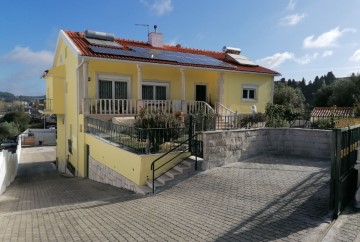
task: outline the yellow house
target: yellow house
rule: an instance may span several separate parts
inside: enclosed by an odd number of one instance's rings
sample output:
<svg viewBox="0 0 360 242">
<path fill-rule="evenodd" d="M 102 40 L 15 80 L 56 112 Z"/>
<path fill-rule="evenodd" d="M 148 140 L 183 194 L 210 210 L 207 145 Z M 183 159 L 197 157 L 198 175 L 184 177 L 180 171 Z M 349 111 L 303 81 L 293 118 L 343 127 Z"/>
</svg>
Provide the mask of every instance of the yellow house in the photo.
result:
<svg viewBox="0 0 360 242">
<path fill-rule="evenodd" d="M 149 41 L 145 42 L 115 38 L 113 34 L 92 31 L 76 32 L 60 30 L 53 65 L 50 69 L 44 72 L 46 83 L 46 114 L 57 114 L 57 165 L 59 170 L 64 171 L 68 169 L 76 176 L 92 178 L 96 180 L 137 191 L 139 186 L 143 186 L 152 177 L 150 163 L 160 155 L 156 154 L 137 154 L 125 148 L 129 142 L 125 136 L 116 136 L 117 140 L 122 139 L 122 147 L 112 140 L 106 139 L 115 129 L 111 121 L 118 117 L 132 117 L 138 114 L 140 108 L 159 109 L 169 113 L 193 113 L 200 109 L 224 115 L 236 112 L 241 114 L 250 113 L 252 105 L 256 105 L 258 112 L 264 112 L 266 103 L 272 102 L 273 94 L 273 79 L 278 73 L 255 64 L 240 53 L 240 49 L 225 46 L 221 51 L 210 51 L 186 48 L 179 45 L 174 46 L 163 44 L 163 35 L 155 30 L 149 36 Z M 138 138 L 138 150 L 142 150 L 141 139 Z M 121 134 L 130 133 L 122 128 Z"/>
</svg>

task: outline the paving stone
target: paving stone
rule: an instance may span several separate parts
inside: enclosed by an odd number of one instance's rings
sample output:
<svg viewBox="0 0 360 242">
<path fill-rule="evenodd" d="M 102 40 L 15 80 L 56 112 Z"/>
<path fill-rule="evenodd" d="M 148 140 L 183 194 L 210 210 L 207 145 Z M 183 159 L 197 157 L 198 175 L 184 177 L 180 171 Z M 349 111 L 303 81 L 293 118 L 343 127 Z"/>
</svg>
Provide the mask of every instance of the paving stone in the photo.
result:
<svg viewBox="0 0 360 242">
<path fill-rule="evenodd" d="M 308 234 L 315 233 L 322 234 L 327 226 L 319 228 L 324 222 L 324 218 L 328 211 L 330 164 L 326 161 L 312 160 L 295 157 L 278 156 L 257 157 L 247 161 L 216 168 L 199 174 L 173 187 L 154 196 L 143 197 L 126 190 L 80 178 L 66 178 L 55 172 L 50 162 L 42 162 L 42 166 L 37 164 L 32 168 L 28 164 L 19 166 L 19 175 L 14 182 L 0 198 L 0 241 L 17 240 L 24 238 L 28 241 L 112 241 L 116 240 L 123 241 L 297 241 L 306 240 Z M 355 223 L 350 226 L 351 236 L 355 236 L 360 227 Z M 24 172 L 23 169 L 35 169 L 31 172 Z M 35 173 L 36 169 L 41 169 L 41 174 Z"/>
</svg>

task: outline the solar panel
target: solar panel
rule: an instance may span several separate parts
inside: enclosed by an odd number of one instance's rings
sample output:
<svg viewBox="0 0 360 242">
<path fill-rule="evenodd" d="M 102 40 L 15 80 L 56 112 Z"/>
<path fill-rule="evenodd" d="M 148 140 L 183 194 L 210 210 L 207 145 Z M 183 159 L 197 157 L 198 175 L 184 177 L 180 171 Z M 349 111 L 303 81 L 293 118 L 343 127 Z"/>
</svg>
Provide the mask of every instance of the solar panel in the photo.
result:
<svg viewBox="0 0 360 242">
<path fill-rule="evenodd" d="M 243 55 L 229 54 L 230 53 L 226 54 L 229 56 L 238 63 L 240 64 L 252 66 L 257 66 L 257 64 L 256 64 L 247 58 L 247 57 Z"/>
<path fill-rule="evenodd" d="M 102 47 L 98 46 L 89 46 L 89 49 L 95 53 L 112 55 L 121 56 L 126 56 L 142 58 L 146 58 L 143 54 L 129 50 L 118 49 Z"/>
<path fill-rule="evenodd" d="M 157 59 L 170 61 L 174 61 L 179 63 L 196 64 L 205 65 L 220 66 L 229 67 L 233 67 L 232 65 L 212 57 L 210 57 L 205 55 L 195 54 L 176 52 L 160 50 L 149 49 L 138 47 L 130 47 L 137 52 L 143 53 L 149 57 L 147 58 L 153 59 Z"/>
<path fill-rule="evenodd" d="M 122 47 L 121 45 L 114 41 L 109 41 L 97 39 L 87 38 L 86 39 L 90 44 L 97 45 L 109 46 L 114 47 Z"/>
<path fill-rule="evenodd" d="M 168 51 L 151 49 L 138 47 L 130 47 L 131 50 L 127 50 L 94 46 L 90 45 L 89 48 L 92 51 L 96 53 L 113 55 L 122 56 L 126 56 L 149 59 L 169 61 L 173 62 L 189 64 L 194 64 L 214 66 L 232 67 L 234 66 L 230 64 L 209 56 L 196 54 L 184 53 Z"/>
</svg>

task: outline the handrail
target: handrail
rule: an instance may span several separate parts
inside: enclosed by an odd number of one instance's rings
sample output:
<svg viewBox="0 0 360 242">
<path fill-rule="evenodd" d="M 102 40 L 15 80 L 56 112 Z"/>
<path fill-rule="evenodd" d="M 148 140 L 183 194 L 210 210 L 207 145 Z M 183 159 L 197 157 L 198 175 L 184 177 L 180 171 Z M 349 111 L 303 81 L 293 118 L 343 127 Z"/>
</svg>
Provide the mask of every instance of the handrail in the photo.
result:
<svg viewBox="0 0 360 242">
<path fill-rule="evenodd" d="M 215 105 L 215 110 L 217 114 L 225 115 L 225 116 L 229 115 L 233 115 L 235 114 L 236 116 L 237 112 L 235 112 L 219 102 L 216 102 Z M 225 112 L 222 111 L 226 110 L 225 111 Z"/>
<path fill-rule="evenodd" d="M 174 147 L 170 150 L 159 157 L 153 161 L 151 165 L 152 175 L 152 189 L 154 194 L 155 192 L 155 179 L 159 178 L 160 177 L 177 165 L 184 161 L 187 157 L 178 162 L 174 165 L 168 169 L 166 171 L 155 177 L 155 171 L 156 171 L 167 164 L 171 161 L 175 159 L 177 157 L 186 152 L 186 151 L 191 152 L 191 144 L 190 140 L 192 140 L 199 134 L 195 134 L 187 140 L 186 140 Z M 187 143 L 188 141 L 189 143 L 189 145 L 188 150 L 184 150 L 163 164 L 155 169 L 155 163 L 170 153 L 174 151 L 181 146 Z M 196 161 L 195 167 L 197 170 L 197 158 Z"/>
<path fill-rule="evenodd" d="M 206 102 L 202 101 L 186 101 L 187 109 L 187 113 L 189 114 L 193 114 L 198 112 L 198 111 L 203 109 L 207 114 L 214 113 L 215 113 L 214 109 Z"/>
</svg>

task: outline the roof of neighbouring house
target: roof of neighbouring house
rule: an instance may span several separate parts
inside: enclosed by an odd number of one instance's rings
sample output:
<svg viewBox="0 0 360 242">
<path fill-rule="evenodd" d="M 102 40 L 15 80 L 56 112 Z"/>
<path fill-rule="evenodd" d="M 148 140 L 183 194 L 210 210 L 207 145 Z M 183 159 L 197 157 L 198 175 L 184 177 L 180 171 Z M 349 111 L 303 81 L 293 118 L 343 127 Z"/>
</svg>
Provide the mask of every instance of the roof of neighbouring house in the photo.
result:
<svg viewBox="0 0 360 242">
<path fill-rule="evenodd" d="M 312 110 L 311 115 L 313 117 L 353 117 L 354 115 L 354 108 L 352 107 L 316 107 Z"/>
<path fill-rule="evenodd" d="M 227 57 L 225 53 L 221 51 L 218 52 L 205 50 L 186 48 L 179 45 L 174 46 L 170 45 L 164 45 L 161 47 L 156 47 L 152 46 L 147 42 L 115 38 L 114 41 L 121 46 L 103 46 L 91 43 L 86 39 L 83 32 L 64 31 L 64 32 L 77 48 L 82 56 L 97 58 L 102 58 L 120 60 L 139 62 L 181 66 L 187 66 L 192 67 L 225 70 L 240 72 L 256 73 L 272 75 L 281 75 L 277 72 L 258 65 L 248 65 L 236 63 L 233 59 Z M 166 59 L 148 58 L 143 58 L 138 56 L 134 56 L 134 48 L 140 48 L 143 50 L 150 50 L 157 54 L 156 51 L 168 54 L 179 53 L 180 55 L 187 54 L 192 58 L 197 56 L 202 57 L 210 57 L 211 60 L 217 59 L 211 63 L 205 64 L 182 62 L 178 60 L 172 60 L 171 57 Z M 113 54 L 120 52 L 122 54 Z"/>
</svg>

